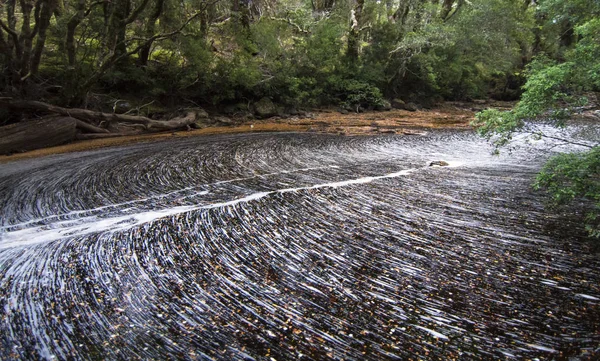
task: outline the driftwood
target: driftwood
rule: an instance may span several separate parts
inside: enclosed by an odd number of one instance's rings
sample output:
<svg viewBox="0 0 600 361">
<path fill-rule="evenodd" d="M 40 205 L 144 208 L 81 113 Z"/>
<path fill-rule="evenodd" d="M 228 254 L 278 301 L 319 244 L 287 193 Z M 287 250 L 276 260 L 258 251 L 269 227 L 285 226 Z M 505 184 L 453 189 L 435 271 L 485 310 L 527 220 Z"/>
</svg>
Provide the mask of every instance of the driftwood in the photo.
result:
<svg viewBox="0 0 600 361">
<path fill-rule="evenodd" d="M 122 133 L 90 133 L 86 134 L 77 134 L 76 139 L 79 140 L 84 140 L 101 139 L 119 137 L 126 136 L 132 134 Z"/>
<path fill-rule="evenodd" d="M 9 154 L 19 152 L 60 145 L 74 140 L 76 135 L 76 123 L 75 119 L 68 117 L 58 117 L 54 116 L 31 121 L 18 123 L 0 127 L 0 154 Z"/>
<path fill-rule="evenodd" d="M 109 133 L 108 129 L 98 127 L 82 121 L 78 119 L 75 119 L 76 125 L 78 129 L 93 133 Z"/>
<path fill-rule="evenodd" d="M 184 117 L 177 118 L 166 121 L 156 120 L 141 116 L 135 116 L 123 114 L 106 113 L 77 108 L 65 108 L 38 101 L 18 100 L 10 98 L 0 98 L 0 106 L 8 107 L 14 109 L 45 112 L 58 114 L 67 117 L 72 117 L 87 123 L 116 122 L 136 124 L 141 124 L 148 130 L 174 130 L 188 127 L 196 121 L 196 117 L 194 112 L 190 112 Z"/>
</svg>

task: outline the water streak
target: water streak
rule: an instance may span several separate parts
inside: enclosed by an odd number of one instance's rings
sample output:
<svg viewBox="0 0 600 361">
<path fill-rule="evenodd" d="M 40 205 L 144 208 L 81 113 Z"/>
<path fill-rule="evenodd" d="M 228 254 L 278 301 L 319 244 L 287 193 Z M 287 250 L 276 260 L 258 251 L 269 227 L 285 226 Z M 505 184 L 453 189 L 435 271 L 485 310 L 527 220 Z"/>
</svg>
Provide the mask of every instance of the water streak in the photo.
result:
<svg viewBox="0 0 600 361">
<path fill-rule="evenodd" d="M 0 359 L 129 359 L 306 360 L 459 359 L 464 360 L 558 358 L 593 359 L 600 356 L 600 261 L 584 241 L 578 219 L 568 214 L 553 214 L 544 209 L 541 195 L 527 188 L 548 153 L 539 148 L 561 149 L 556 143 L 530 143 L 525 149 L 499 157 L 489 156 L 490 147 L 469 132 L 437 132 L 425 137 L 344 137 L 310 134 L 244 135 L 191 139 L 133 146 L 4 165 L 0 174 L 0 310 Z M 428 167 L 435 160 L 449 161 L 451 167 Z M 575 128 L 572 136 L 596 134 Z"/>
</svg>

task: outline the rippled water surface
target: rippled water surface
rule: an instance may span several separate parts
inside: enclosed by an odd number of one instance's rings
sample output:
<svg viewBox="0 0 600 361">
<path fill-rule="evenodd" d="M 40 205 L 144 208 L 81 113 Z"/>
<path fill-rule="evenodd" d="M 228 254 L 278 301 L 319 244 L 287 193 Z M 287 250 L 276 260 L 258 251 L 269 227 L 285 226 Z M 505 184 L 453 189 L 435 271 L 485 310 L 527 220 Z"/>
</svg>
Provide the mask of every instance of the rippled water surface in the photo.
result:
<svg viewBox="0 0 600 361">
<path fill-rule="evenodd" d="M 469 132 L 438 131 L 423 137 L 349 137 L 309 134 L 257 134 L 186 139 L 59 156 L 0 165 L 0 359 L 76 359 L 359 360 L 598 359 L 600 355 L 600 259 L 584 242 L 578 215 L 556 215 L 544 209 L 542 196 L 527 188 L 547 153 L 540 148 L 565 149 L 542 141 L 501 157 L 491 157 L 489 146 Z M 448 161 L 450 167 L 427 166 L 435 160 Z"/>
</svg>

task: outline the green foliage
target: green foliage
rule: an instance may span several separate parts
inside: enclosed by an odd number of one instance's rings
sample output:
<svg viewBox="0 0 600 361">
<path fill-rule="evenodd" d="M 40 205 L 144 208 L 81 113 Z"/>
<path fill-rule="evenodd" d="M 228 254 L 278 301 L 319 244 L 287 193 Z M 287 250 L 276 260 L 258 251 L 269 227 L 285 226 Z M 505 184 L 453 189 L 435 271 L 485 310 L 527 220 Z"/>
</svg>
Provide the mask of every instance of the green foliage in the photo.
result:
<svg viewBox="0 0 600 361">
<path fill-rule="evenodd" d="M 224 102 L 246 99 L 253 94 L 253 89 L 262 78 L 262 74 L 260 70 L 258 61 L 250 55 L 245 53 L 241 53 L 230 60 L 221 59 L 217 62 L 212 80 L 210 84 L 210 97 L 215 105 Z"/>
<path fill-rule="evenodd" d="M 383 96 L 381 92 L 377 87 L 355 80 L 345 80 L 337 84 L 338 97 L 341 101 L 340 105 L 344 108 L 356 110 L 360 107 L 365 108 L 372 108 L 383 105 Z"/>
<path fill-rule="evenodd" d="M 507 145 L 512 138 L 512 134 L 522 128 L 525 120 L 532 120 L 542 116 L 555 122 L 555 124 L 561 126 L 565 119 L 569 118 L 573 111 L 573 107 L 582 105 L 583 98 L 572 95 L 569 90 L 576 86 L 572 83 L 573 63 L 567 63 L 551 65 L 545 57 L 533 62 L 529 68 L 528 79 L 523 87 L 524 92 L 518 104 L 511 111 L 500 111 L 493 109 L 485 110 L 476 114 L 476 120 L 471 124 L 476 127 L 479 133 L 489 139 L 496 136 L 495 145 L 499 147 Z"/>
<path fill-rule="evenodd" d="M 513 133 L 524 126 L 524 120 L 517 117 L 514 111 L 502 111 L 495 109 L 487 109 L 477 113 L 475 119 L 471 124 L 476 128 L 478 133 L 489 140 L 495 137 L 494 142 L 496 147 L 495 152 L 497 153 L 499 147 L 506 146 L 512 139 Z"/>
<path fill-rule="evenodd" d="M 563 154 L 554 157 L 549 160 L 537 177 L 534 186 L 537 189 L 544 189 L 552 196 L 552 206 L 558 206 L 567 204 L 576 200 L 583 200 L 589 203 L 586 215 L 586 228 L 592 237 L 600 238 L 600 147 L 597 146 L 585 153 Z"/>
<path fill-rule="evenodd" d="M 505 78 L 519 69 L 522 65 L 523 52 L 527 52 L 526 44 L 532 41 L 533 14 L 531 10 L 525 10 L 511 2 L 496 0 L 490 1 L 479 1 L 463 9 L 460 17 L 456 18 L 449 24 L 445 24 L 449 38 L 449 43 L 445 46 L 434 48 L 435 57 L 433 61 L 438 87 L 444 97 L 454 99 L 462 99 L 485 98 L 490 91 L 492 84 L 499 79 Z"/>
<path fill-rule="evenodd" d="M 276 2 L 250 2 L 248 7 L 238 3 L 191 0 L 180 3 L 169 0 L 115 0 L 105 3 L 64 0 L 59 17 L 54 15 L 48 34 L 40 73 L 28 79 L 43 84 L 55 84 L 62 87 L 64 97 L 70 99 L 90 90 L 97 92 L 145 92 L 162 99 L 218 104 L 239 101 L 251 101 L 267 96 L 278 102 L 295 106 L 346 103 L 374 107 L 382 96 L 426 103 L 432 99 L 467 99 L 485 97 L 493 91 L 501 93 L 518 85 L 523 67 L 534 47 L 534 14 L 546 30 L 542 31 L 538 43 L 555 42 L 560 37 L 553 24 L 587 24 L 572 32 L 583 39 L 577 51 L 564 50 L 574 64 L 589 63 L 588 73 L 565 71 L 564 77 L 584 76 L 595 84 L 599 82 L 596 47 L 597 11 L 600 7 L 595 0 L 539 0 L 537 8 L 516 0 L 455 0 L 448 16 L 443 16 L 443 2 L 414 0 L 395 2 L 365 1 L 361 12 L 350 21 L 356 2 L 333 2 L 315 11 L 315 3 L 304 0 Z M 13 79 L 26 78 L 26 74 L 11 74 L 9 54 L 2 49 L 0 60 L 5 65 L 0 82 L 8 90 Z M 350 59 L 346 56 L 351 28 L 358 45 L 358 55 Z M 131 14 L 139 6 L 143 8 L 132 21 L 111 21 Z M 68 27 L 74 24 L 73 53 L 69 53 Z M 147 51 L 135 50 L 152 36 L 157 36 Z M 111 63 L 111 55 L 121 51 L 132 52 L 122 59 Z M 8 16 L 4 11 L 0 16 L 6 24 Z"/>
<path fill-rule="evenodd" d="M 559 59 L 551 59 L 543 55 L 538 56 L 528 67 L 526 74 L 527 80 L 523 88 L 524 92 L 518 104 L 510 111 L 502 111 L 491 109 L 478 113 L 473 124 L 481 135 L 495 139 L 496 151 L 510 142 L 514 133 L 523 127 L 526 121 L 542 118 L 561 128 L 578 108 L 586 103 L 585 92 L 600 90 L 600 67 L 598 61 L 600 54 L 600 19 L 589 16 L 578 11 L 574 12 L 570 6 L 583 6 L 587 4 L 589 10 L 597 11 L 599 6 L 594 7 L 589 1 L 559 2 L 549 0 L 542 3 L 542 10 L 547 11 L 552 8 L 566 10 L 566 13 L 545 14 L 552 17 L 552 27 L 560 20 L 570 24 L 576 21 L 582 21 L 573 31 L 579 40 L 573 45 L 557 36 L 556 41 L 561 47 Z M 537 189 L 545 189 L 551 196 L 553 205 L 560 205 L 582 199 L 590 204 L 586 217 L 586 227 L 592 237 L 600 238 L 600 147 L 596 146 L 586 153 L 563 154 L 550 159 L 539 174 L 534 185 Z"/>
<path fill-rule="evenodd" d="M 523 126 L 525 120 L 543 117 L 554 122 L 558 126 L 562 126 L 565 120 L 572 116 L 578 107 L 584 105 L 587 101 L 583 93 L 587 91 L 598 91 L 600 87 L 600 66 L 597 61 L 600 51 L 600 19 L 593 19 L 576 28 L 577 33 L 582 38 L 571 51 L 566 52 L 567 58 L 565 62 L 558 63 L 543 56 L 536 58 L 528 67 L 526 84 L 523 86 L 524 92 L 518 104 L 511 111 L 505 112 L 494 110 L 488 110 L 478 113 L 473 125 L 478 128 L 479 133 L 489 138 L 497 135 L 496 146 L 504 146 L 510 141 L 512 134 Z"/>
</svg>

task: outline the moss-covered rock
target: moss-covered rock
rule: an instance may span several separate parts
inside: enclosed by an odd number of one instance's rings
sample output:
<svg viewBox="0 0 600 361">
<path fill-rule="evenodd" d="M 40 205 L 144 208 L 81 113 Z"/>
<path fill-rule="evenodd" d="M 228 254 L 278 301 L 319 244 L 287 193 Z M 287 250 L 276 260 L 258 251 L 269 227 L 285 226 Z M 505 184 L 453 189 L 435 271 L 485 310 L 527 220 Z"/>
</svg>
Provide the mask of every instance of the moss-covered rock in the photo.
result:
<svg viewBox="0 0 600 361">
<path fill-rule="evenodd" d="M 266 118 L 277 115 L 278 109 L 276 105 L 267 97 L 263 97 L 257 102 L 254 105 L 255 114 L 260 118 Z"/>
</svg>

